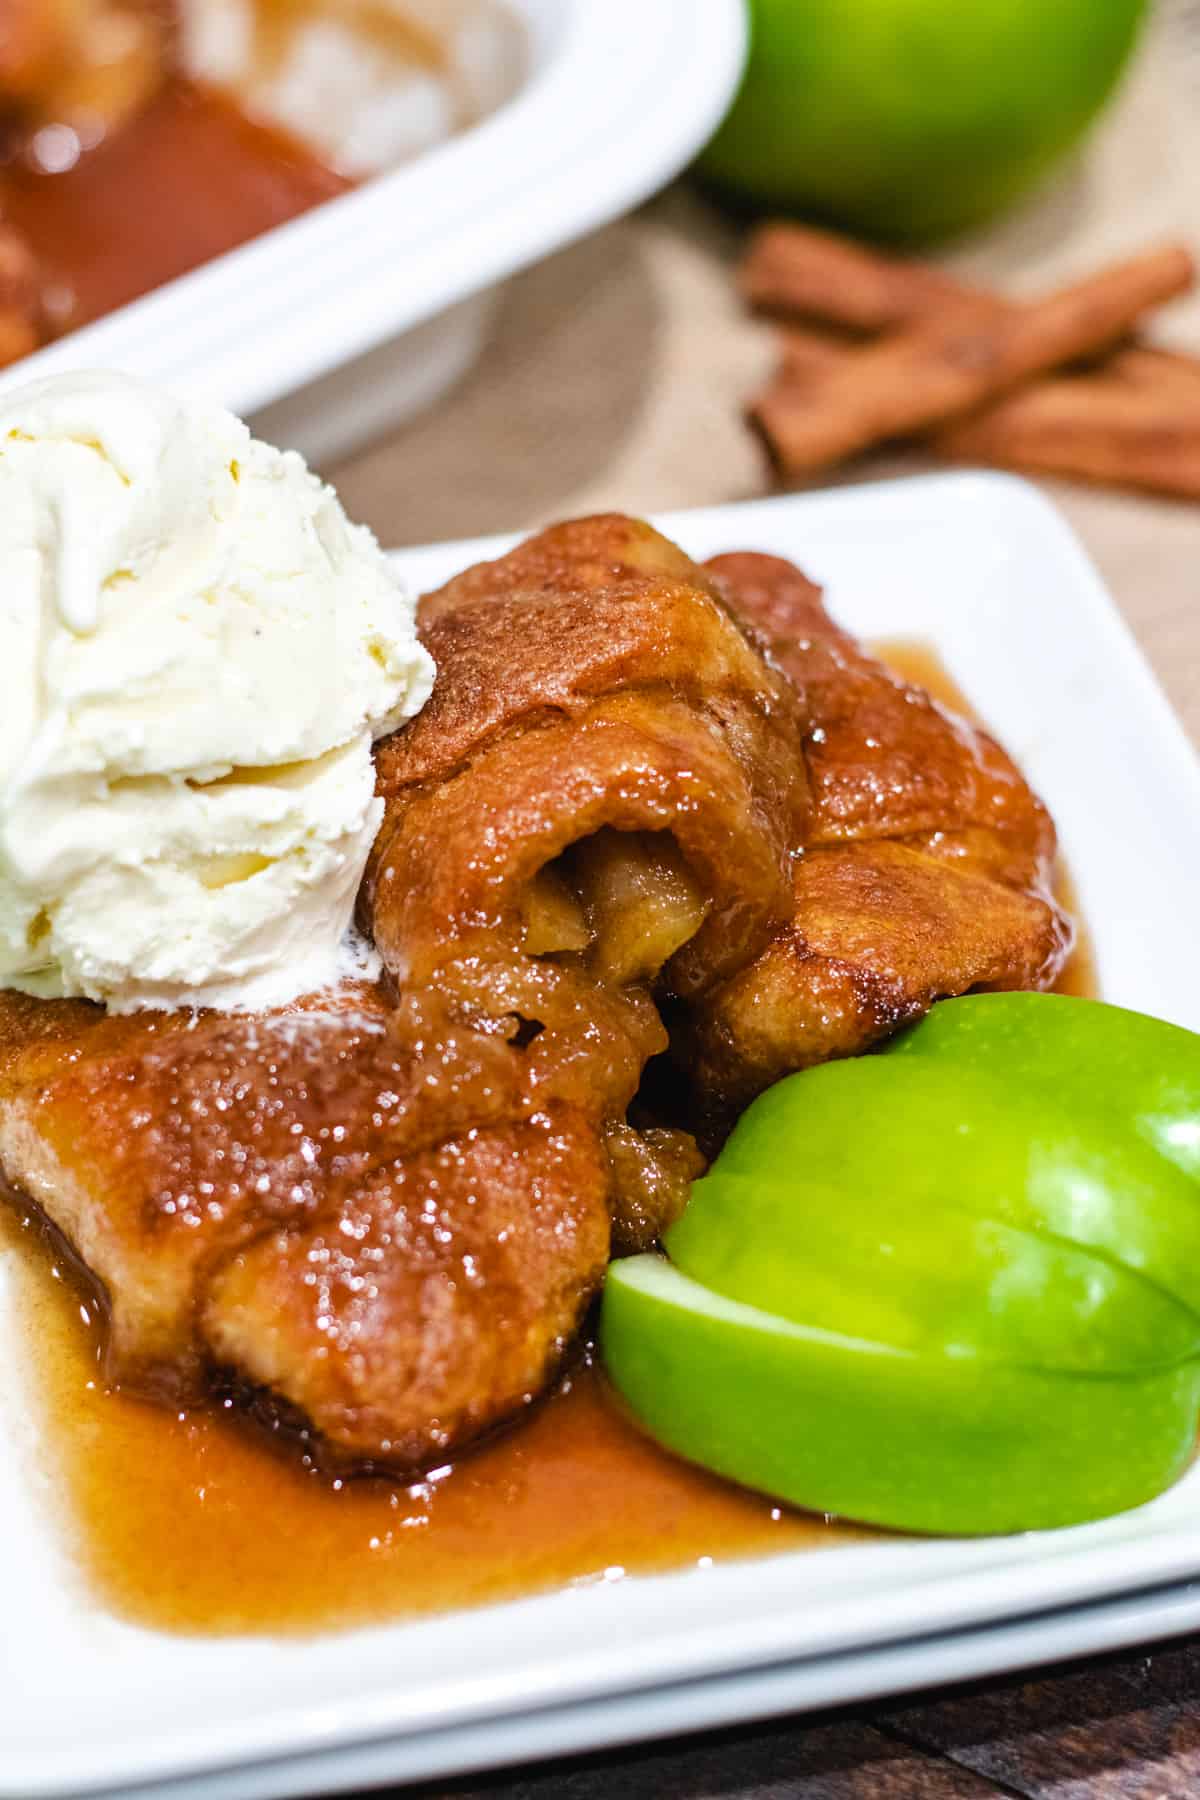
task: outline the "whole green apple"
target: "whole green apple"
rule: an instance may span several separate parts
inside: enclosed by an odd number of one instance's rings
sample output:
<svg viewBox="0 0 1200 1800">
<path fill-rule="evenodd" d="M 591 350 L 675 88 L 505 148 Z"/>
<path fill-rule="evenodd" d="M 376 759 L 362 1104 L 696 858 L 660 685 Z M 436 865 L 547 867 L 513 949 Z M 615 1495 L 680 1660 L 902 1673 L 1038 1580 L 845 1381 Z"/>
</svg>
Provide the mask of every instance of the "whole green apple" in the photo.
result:
<svg viewBox="0 0 1200 1800">
<path fill-rule="evenodd" d="M 743 87 L 699 166 L 716 182 L 761 205 L 798 211 L 868 235 L 908 242 L 930 241 L 957 233 L 1001 211 L 1038 180 L 1077 141 L 1109 95 L 1134 43 L 1146 0 L 911 0 L 751 0 L 752 48 Z"/>
</svg>

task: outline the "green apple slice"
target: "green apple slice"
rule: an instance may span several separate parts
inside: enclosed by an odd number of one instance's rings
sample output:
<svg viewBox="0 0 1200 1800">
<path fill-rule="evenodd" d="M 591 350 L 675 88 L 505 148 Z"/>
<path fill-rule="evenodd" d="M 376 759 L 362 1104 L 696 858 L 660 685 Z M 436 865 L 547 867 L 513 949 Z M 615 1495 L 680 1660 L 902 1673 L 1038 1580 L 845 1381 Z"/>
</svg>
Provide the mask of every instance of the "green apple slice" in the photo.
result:
<svg viewBox="0 0 1200 1800">
<path fill-rule="evenodd" d="M 1200 1035 L 1158 1019 L 1118 1007 L 1070 996 L 1017 992 L 968 996 L 938 1004 L 916 1025 L 891 1042 L 883 1053 L 888 1057 L 937 1057 L 959 1068 L 984 1072 L 1022 1089 L 1052 1096 L 1055 1102 L 1111 1124 L 1118 1121 L 1183 1172 L 1200 1181 Z"/>
<path fill-rule="evenodd" d="M 824 1065 L 784 1079 L 757 1099 L 739 1121 L 714 1166 L 714 1173 L 780 1185 L 812 1179 L 841 1194 L 847 1219 L 862 1197 L 885 1188 L 896 1196 L 911 1230 L 920 1233 L 924 1214 L 945 1205 L 1074 1246 L 1136 1272 L 1200 1316 L 1200 1186 L 1140 1138 L 1117 1107 L 1086 1109 L 1048 1079 L 1027 1084 L 1009 1070 L 1007 1057 L 964 1065 L 949 1057 L 914 1054 L 872 1056 Z M 775 1252 L 765 1235 L 756 1246 L 765 1260 Z"/>
<path fill-rule="evenodd" d="M 1069 1525 L 1124 1510 L 1160 1492 L 1180 1474 L 1192 1453 L 1200 1394 L 1200 1361 L 1117 1376 L 1008 1366 L 972 1354 L 916 1353 L 803 1325 L 716 1294 L 657 1256 L 640 1256 L 612 1264 L 602 1301 L 601 1345 L 611 1379 L 642 1425 L 662 1444 L 691 1461 L 799 1507 L 902 1530 L 957 1534 L 995 1533 Z"/>
<path fill-rule="evenodd" d="M 915 1205 L 900 1175 L 883 1168 L 875 1185 L 848 1196 L 809 1179 L 802 1164 L 787 1186 L 781 1171 L 757 1180 L 723 1172 L 720 1158 L 715 1171 L 695 1184 L 685 1215 L 666 1233 L 665 1246 L 674 1266 L 721 1294 L 797 1322 L 922 1353 L 945 1351 L 981 1354 L 1012 1364 L 1104 1374 L 1160 1367 L 1200 1353 L 1200 1317 L 1168 1293 L 1111 1257 L 987 1215 L 986 1194 L 925 1196 Z"/>
</svg>

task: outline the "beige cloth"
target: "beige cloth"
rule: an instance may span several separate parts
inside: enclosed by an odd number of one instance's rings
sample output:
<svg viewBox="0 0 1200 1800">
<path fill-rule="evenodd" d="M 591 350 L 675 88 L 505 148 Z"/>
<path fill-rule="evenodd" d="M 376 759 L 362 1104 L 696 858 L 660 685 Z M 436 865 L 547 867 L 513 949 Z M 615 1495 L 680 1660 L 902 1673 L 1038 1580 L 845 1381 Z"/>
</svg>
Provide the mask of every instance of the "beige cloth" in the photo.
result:
<svg viewBox="0 0 1200 1800">
<path fill-rule="evenodd" d="M 395 545 L 533 526 L 557 517 L 611 507 L 640 513 L 738 499 L 772 491 L 760 452 L 741 421 L 741 405 L 772 365 L 771 332 L 742 313 L 729 278 L 739 233 L 696 194 L 680 185 L 634 216 L 602 231 L 513 282 L 503 298 L 494 336 L 478 366 L 437 410 L 332 471 L 352 514 L 369 520 L 384 542 Z M 1056 281 L 1160 237 L 1182 235 L 1200 252 L 1200 0 L 1180 0 L 1157 14 L 1121 96 L 1080 160 L 1031 204 L 946 258 L 952 266 L 1021 291 Z M 1200 732 L 1200 506 L 1047 483 L 1106 578 L 1194 739 Z M 1200 298 L 1191 298 L 1162 315 L 1161 338 L 1200 353 Z M 915 453 L 863 462 L 843 478 L 857 480 L 930 466 Z"/>
</svg>

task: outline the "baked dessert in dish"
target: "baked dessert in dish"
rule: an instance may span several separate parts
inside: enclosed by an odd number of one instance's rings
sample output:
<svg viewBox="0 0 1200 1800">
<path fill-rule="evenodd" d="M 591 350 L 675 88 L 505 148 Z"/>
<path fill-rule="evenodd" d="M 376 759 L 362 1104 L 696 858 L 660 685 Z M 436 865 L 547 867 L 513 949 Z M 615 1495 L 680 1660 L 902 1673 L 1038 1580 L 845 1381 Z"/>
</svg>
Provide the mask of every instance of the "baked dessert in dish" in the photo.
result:
<svg viewBox="0 0 1200 1800">
<path fill-rule="evenodd" d="M 0 365 L 11 362 L 364 181 L 423 153 L 499 108 L 524 80 L 527 47 L 522 27 L 498 0 L 0 0 Z"/>
<path fill-rule="evenodd" d="M 262 1012 L 110 1015 L 86 1002 L 0 993 L 0 1166 L 7 1184 L 39 1207 L 98 1288 L 108 1316 L 108 1377 L 179 1405 L 219 1393 L 300 1436 L 315 1459 L 332 1468 L 411 1468 L 447 1457 L 522 1410 L 550 1383 L 578 1335 L 610 1254 L 654 1242 L 738 1108 L 787 1071 L 867 1048 L 947 994 L 1052 984 L 1069 950 L 1072 930 L 1051 895 L 1054 826 L 1007 757 L 990 739 L 881 667 L 830 622 L 815 588 L 786 563 L 739 553 L 700 568 L 645 524 L 608 516 L 556 527 L 424 599 L 419 622 L 439 673 L 426 709 L 375 748 L 383 819 L 359 898 L 358 921 L 382 957 L 383 975 Z"/>
</svg>

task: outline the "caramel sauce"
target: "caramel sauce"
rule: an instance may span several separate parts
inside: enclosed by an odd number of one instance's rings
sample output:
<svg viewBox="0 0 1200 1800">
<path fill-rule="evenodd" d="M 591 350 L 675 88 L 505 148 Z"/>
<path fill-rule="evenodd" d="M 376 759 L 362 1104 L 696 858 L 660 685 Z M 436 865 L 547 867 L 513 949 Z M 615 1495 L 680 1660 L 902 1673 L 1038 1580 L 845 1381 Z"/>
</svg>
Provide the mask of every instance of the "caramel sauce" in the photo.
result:
<svg viewBox="0 0 1200 1800">
<path fill-rule="evenodd" d="M 350 183 L 327 168 L 296 140 L 246 119 L 229 100 L 181 80 L 171 80 L 148 106 L 67 170 L 46 174 L 15 160 L 0 177 L 0 213 L 26 238 L 39 260 L 46 310 L 56 334 L 81 326 L 349 188 Z"/>
<path fill-rule="evenodd" d="M 1056 871 L 1054 886 L 1055 897 L 1062 908 L 1075 921 L 1076 931 L 1075 943 L 1068 959 L 1053 986 L 1052 992 L 1090 999 L 1101 999 L 1099 973 L 1092 941 L 1081 916 L 1075 887 L 1068 872 L 1060 863 Z"/>
<path fill-rule="evenodd" d="M 934 698 L 976 724 L 982 724 L 978 712 L 950 674 L 936 649 L 921 639 L 887 638 L 871 641 L 866 648 L 902 680 L 924 688 Z"/>
<path fill-rule="evenodd" d="M 139 1623 L 176 1632 L 294 1634 L 345 1628 L 696 1564 L 848 1542 L 870 1534 L 791 1511 L 690 1466 L 661 1451 L 627 1421 L 590 1356 L 580 1361 L 552 1395 L 509 1432 L 409 1487 L 378 1478 L 334 1482 L 306 1468 L 292 1443 L 275 1447 L 230 1413 L 175 1414 L 105 1387 L 99 1373 L 100 1339 L 95 1311 L 29 1219 L 0 1207 L 0 1251 L 20 1254 L 17 1328 L 25 1350 L 21 1358 L 44 1424 L 39 1436 L 70 1553 L 100 1604 Z"/>
<path fill-rule="evenodd" d="M 297 1634 L 350 1627 L 696 1564 L 863 1541 L 876 1534 L 798 1513 L 685 1464 L 655 1446 L 628 1421 L 590 1355 L 580 1360 L 556 1390 L 515 1427 L 458 1462 L 408 1486 L 376 1478 L 333 1483 L 305 1466 L 292 1444 L 274 1446 L 230 1413 L 171 1413 L 104 1386 L 100 1373 L 100 1326 L 95 1307 L 30 1218 L 0 1206 L 0 1249 L 19 1258 L 18 1330 L 27 1347 L 23 1362 L 44 1422 L 41 1437 L 70 1551 L 100 1604 L 143 1624 L 176 1632 Z M 966 714 L 972 711 L 928 646 L 904 642 L 876 646 L 889 665 Z M 1058 989 L 1096 994 L 1094 972 L 1084 938 Z M 1064 877 L 1058 891 L 1069 906 L 1070 888 Z"/>
<path fill-rule="evenodd" d="M 888 639 L 872 642 L 871 651 L 902 679 L 918 685 L 961 715 L 986 728 L 986 724 L 953 679 L 933 647 L 919 640 Z M 1054 873 L 1054 898 L 1077 926 L 1074 948 L 1051 991 L 1095 1000 L 1101 997 L 1099 975 L 1093 944 L 1080 915 L 1077 892 L 1069 873 L 1060 862 Z"/>
<path fill-rule="evenodd" d="M 343 192 L 354 184 L 310 145 L 260 117 L 255 95 L 313 53 L 297 47 L 298 35 L 317 27 L 332 29 L 366 56 L 366 74 L 393 71 L 399 93 L 415 77 L 431 78 L 444 93 L 451 131 L 465 130 L 502 102 L 525 66 L 525 31 L 503 4 L 490 10 L 492 76 L 479 63 L 488 40 L 478 36 L 474 56 L 453 46 L 452 20 L 424 23 L 390 0 L 254 0 L 246 16 L 247 40 L 231 88 L 218 90 L 170 69 L 172 5 L 146 9 L 143 0 L 111 0 L 111 17 L 101 12 L 101 50 L 89 61 L 78 40 L 78 20 L 52 18 L 42 34 L 33 8 L 34 42 L 4 44 L 4 8 L 0 2 L 0 68 L 4 106 L 0 124 L 0 223 L 12 225 L 37 264 L 38 339 L 62 336 Z"/>
</svg>

